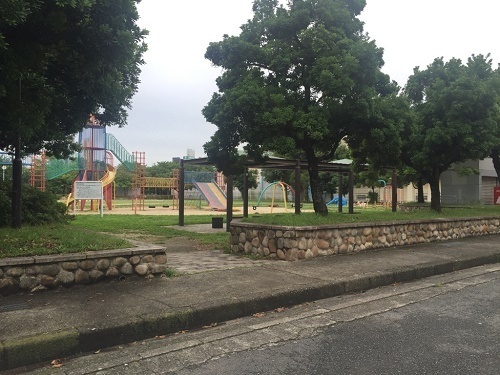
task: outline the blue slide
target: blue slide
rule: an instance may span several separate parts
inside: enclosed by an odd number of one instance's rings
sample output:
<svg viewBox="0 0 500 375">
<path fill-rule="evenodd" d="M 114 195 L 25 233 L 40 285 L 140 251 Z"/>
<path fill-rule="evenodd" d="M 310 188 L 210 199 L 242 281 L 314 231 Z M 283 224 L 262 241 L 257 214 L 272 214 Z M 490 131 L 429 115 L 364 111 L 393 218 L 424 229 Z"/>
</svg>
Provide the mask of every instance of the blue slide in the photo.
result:
<svg viewBox="0 0 500 375">
<path fill-rule="evenodd" d="M 335 197 L 330 201 L 326 204 L 329 205 L 334 204 L 338 204 L 338 196 Z M 343 196 L 342 198 L 342 206 L 346 206 L 347 205 L 347 201 Z"/>
</svg>

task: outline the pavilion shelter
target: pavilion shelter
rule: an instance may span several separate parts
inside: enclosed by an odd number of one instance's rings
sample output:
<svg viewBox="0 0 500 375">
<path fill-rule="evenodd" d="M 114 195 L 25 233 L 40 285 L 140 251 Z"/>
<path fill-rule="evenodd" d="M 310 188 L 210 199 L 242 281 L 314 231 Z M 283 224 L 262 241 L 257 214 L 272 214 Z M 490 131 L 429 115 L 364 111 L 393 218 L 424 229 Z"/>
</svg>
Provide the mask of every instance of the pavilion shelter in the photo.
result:
<svg viewBox="0 0 500 375">
<path fill-rule="evenodd" d="M 252 168 L 261 169 L 294 170 L 295 174 L 294 188 L 295 192 L 294 201 L 295 214 L 300 214 L 301 203 L 300 188 L 300 174 L 302 170 L 307 170 L 308 165 L 307 161 L 280 158 L 276 157 L 267 157 L 262 161 L 258 161 L 248 158 L 244 164 L 244 190 L 242 193 L 244 205 L 243 210 L 243 217 L 248 217 L 248 169 Z M 338 173 L 339 177 L 339 197 L 344 193 L 341 190 L 343 176 L 348 176 L 349 182 L 348 193 L 350 197 L 348 205 L 348 213 L 354 214 L 354 200 L 352 199 L 354 191 L 354 174 L 350 167 L 353 162 L 349 158 L 335 161 L 319 163 L 318 167 L 320 172 Z M 195 159 L 181 159 L 180 163 L 179 178 L 179 225 L 184 227 L 184 198 L 185 176 L 185 168 L 191 165 L 198 165 L 211 166 L 215 165 L 206 158 L 199 158 Z M 227 187 L 226 230 L 229 231 L 230 226 L 233 216 L 233 176 L 226 176 L 227 180 Z M 392 205 L 393 212 L 397 206 L 397 187 L 396 174 L 394 170 L 392 181 L 393 186 Z M 342 213 L 342 199 L 338 199 L 338 210 Z"/>
</svg>

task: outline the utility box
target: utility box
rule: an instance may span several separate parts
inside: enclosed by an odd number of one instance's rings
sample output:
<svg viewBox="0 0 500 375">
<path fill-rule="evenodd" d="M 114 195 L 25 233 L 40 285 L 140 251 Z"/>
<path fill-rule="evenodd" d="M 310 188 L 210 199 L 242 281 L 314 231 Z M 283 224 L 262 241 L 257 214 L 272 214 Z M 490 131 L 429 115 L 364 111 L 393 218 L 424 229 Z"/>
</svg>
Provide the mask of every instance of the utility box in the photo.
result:
<svg viewBox="0 0 500 375">
<path fill-rule="evenodd" d="M 500 186 L 496 186 L 498 187 L 494 187 L 494 204 L 496 205 L 500 205 Z"/>
<path fill-rule="evenodd" d="M 221 217 L 212 217 L 212 228 L 223 228 L 223 218 Z"/>
</svg>

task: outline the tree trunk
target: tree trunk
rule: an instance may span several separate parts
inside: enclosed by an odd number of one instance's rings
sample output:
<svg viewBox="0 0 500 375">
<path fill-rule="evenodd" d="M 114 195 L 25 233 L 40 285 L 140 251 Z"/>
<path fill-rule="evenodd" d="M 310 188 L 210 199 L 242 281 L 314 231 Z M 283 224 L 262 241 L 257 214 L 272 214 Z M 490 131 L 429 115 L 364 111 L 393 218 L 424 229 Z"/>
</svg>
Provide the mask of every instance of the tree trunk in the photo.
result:
<svg viewBox="0 0 500 375">
<path fill-rule="evenodd" d="M 493 161 L 494 168 L 496 172 L 498 180 L 499 178 L 500 180 L 500 146 L 495 148 L 491 151 L 491 155 L 490 155 Z"/>
<path fill-rule="evenodd" d="M 308 169 L 310 181 L 313 205 L 315 213 L 325 216 L 329 215 L 328 214 L 328 208 L 322 197 L 322 193 L 320 190 L 320 181 L 318 167 L 313 163 L 308 160 Z"/>
<path fill-rule="evenodd" d="M 423 179 L 422 177 L 418 177 L 417 184 L 417 203 L 425 203 L 423 185 Z"/>
<path fill-rule="evenodd" d="M 439 185 L 440 177 L 440 173 L 438 169 L 434 169 L 431 178 L 430 177 L 429 182 L 431 189 L 431 209 L 439 213 L 441 212 L 440 188 Z"/>
<path fill-rule="evenodd" d="M 22 170 L 21 147 L 20 136 L 18 136 L 15 149 L 15 155 L 12 166 L 12 171 L 13 175 L 12 180 L 12 205 L 11 228 L 21 228 L 22 219 L 21 215 L 22 207 L 21 208 L 22 202 L 21 192 L 22 184 Z"/>
</svg>

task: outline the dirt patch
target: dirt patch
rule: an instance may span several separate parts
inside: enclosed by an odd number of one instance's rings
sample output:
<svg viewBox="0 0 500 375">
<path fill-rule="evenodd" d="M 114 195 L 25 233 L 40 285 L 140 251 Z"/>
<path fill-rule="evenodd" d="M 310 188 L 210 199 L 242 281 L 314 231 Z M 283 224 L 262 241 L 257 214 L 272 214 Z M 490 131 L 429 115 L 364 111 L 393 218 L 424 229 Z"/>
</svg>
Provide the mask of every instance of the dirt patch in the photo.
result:
<svg viewBox="0 0 500 375">
<path fill-rule="evenodd" d="M 163 246 L 167 249 L 167 252 L 205 251 L 211 249 L 211 245 L 206 245 L 200 244 L 197 240 L 182 236 L 178 236 L 167 239 L 161 236 L 157 236 L 133 231 L 129 231 L 125 233 L 113 234 L 113 236 L 128 240 L 133 243 L 138 245 L 141 244 L 151 244 Z"/>
<path fill-rule="evenodd" d="M 162 241 L 162 245 L 166 247 L 167 253 L 178 252 L 206 251 L 211 249 L 211 245 L 205 245 L 201 244 L 196 240 L 185 237 L 179 236 Z"/>
</svg>

